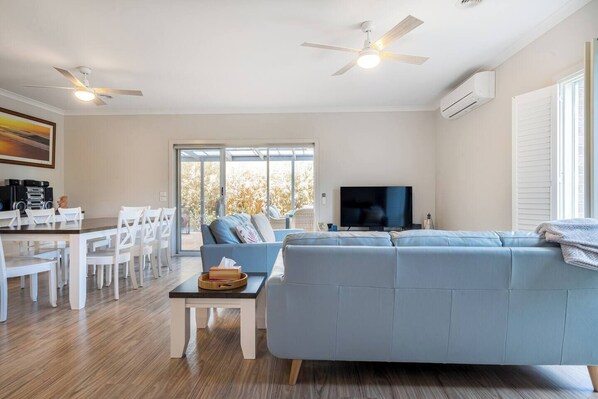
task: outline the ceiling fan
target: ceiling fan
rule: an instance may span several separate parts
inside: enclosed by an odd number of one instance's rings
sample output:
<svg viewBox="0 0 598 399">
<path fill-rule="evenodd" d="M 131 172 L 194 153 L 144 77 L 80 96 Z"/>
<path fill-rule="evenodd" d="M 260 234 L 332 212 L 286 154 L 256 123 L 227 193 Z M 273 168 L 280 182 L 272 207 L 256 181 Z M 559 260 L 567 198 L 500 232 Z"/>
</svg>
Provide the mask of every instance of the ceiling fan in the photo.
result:
<svg viewBox="0 0 598 399">
<path fill-rule="evenodd" d="M 88 78 L 92 71 L 90 67 L 81 66 L 76 69 L 83 75 L 83 81 L 80 80 L 69 71 L 65 69 L 53 67 L 74 85 L 74 87 L 43 86 L 37 85 L 27 85 L 24 87 L 44 88 L 68 90 L 74 91 L 74 95 L 80 100 L 86 102 L 93 101 L 96 106 L 102 106 L 107 104 L 99 97 L 112 98 L 112 95 L 124 95 L 143 96 L 143 93 L 139 90 L 130 90 L 103 88 L 95 88 L 91 87 Z"/>
<path fill-rule="evenodd" d="M 405 63 L 421 65 L 429 58 L 427 57 L 399 54 L 383 50 L 394 41 L 404 36 L 422 24 L 424 22 L 410 15 L 409 15 L 390 30 L 375 42 L 371 42 L 370 35 L 374 29 L 374 25 L 372 21 L 366 21 L 361 24 L 362 31 L 367 35 L 362 49 L 351 48 L 315 43 L 303 42 L 301 46 L 318 48 L 322 49 L 349 52 L 356 54 L 358 56 L 331 76 L 337 76 L 342 75 L 356 65 L 366 69 L 373 68 L 379 64 L 381 59 L 398 61 Z"/>
</svg>

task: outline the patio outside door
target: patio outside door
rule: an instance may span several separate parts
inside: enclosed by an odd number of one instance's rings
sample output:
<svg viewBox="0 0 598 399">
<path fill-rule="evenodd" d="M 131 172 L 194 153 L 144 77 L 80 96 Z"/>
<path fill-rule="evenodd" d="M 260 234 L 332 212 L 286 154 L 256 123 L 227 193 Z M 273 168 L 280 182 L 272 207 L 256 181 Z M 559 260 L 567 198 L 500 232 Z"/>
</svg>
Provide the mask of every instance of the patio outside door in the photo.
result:
<svg viewBox="0 0 598 399">
<path fill-rule="evenodd" d="M 182 146 L 176 148 L 177 164 L 177 206 L 178 210 L 177 253 L 186 253 L 199 251 L 203 243 L 201 231 L 201 224 L 209 224 L 218 217 L 228 214 L 244 213 L 253 214 L 264 212 L 274 229 L 299 228 L 309 232 L 315 229 L 314 201 L 314 146 L 309 144 L 305 145 L 233 147 L 204 147 Z"/>
<path fill-rule="evenodd" d="M 177 253 L 199 251 L 202 245 L 201 224 L 208 224 L 218 217 L 224 215 L 224 171 L 223 164 L 224 148 L 197 148 L 190 147 L 176 149 L 177 161 L 177 208 L 178 214 Z"/>
</svg>

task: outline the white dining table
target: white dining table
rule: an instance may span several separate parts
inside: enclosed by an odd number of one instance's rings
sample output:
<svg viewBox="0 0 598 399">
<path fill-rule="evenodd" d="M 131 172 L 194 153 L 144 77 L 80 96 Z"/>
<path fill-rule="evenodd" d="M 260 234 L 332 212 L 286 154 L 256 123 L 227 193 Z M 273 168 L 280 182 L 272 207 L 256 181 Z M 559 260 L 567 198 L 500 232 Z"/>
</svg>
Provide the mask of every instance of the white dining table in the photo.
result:
<svg viewBox="0 0 598 399">
<path fill-rule="evenodd" d="M 86 302 L 86 285 L 87 270 L 86 261 L 88 240 L 116 234 L 118 218 L 89 218 L 76 221 L 64 221 L 40 225 L 24 224 L 18 227 L 0 227 L 0 241 L 59 241 L 68 242 L 70 247 L 69 288 L 69 302 L 73 310 L 84 309 Z"/>
</svg>

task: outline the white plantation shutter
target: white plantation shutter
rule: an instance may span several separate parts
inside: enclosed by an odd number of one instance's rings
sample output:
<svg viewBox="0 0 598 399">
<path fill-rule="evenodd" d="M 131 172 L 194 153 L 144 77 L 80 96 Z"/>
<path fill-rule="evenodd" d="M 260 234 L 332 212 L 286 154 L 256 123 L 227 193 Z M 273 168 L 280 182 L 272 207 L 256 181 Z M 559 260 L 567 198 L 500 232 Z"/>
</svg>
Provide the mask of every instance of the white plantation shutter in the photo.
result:
<svg viewBox="0 0 598 399">
<path fill-rule="evenodd" d="M 533 231 L 539 223 L 556 218 L 557 204 L 557 106 L 557 89 L 556 85 L 518 96 L 513 98 L 513 158 L 513 230 Z"/>
</svg>

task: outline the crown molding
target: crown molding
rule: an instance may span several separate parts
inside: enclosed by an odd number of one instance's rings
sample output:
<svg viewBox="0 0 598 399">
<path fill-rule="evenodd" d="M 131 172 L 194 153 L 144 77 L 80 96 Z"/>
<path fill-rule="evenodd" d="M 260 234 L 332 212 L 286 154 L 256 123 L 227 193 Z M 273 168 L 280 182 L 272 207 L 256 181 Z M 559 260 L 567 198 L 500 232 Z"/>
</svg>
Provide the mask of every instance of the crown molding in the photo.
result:
<svg viewBox="0 0 598 399">
<path fill-rule="evenodd" d="M 17 101 L 40 108 L 60 115 L 66 115 L 66 111 L 63 109 L 41 102 L 19 94 L 0 88 L 0 96 L 1 96 Z"/>
<path fill-rule="evenodd" d="M 487 64 L 484 68 L 495 69 L 543 35 L 593 0 L 571 0 L 550 16 L 530 30 L 514 43 Z"/>
<path fill-rule="evenodd" d="M 93 109 L 69 110 L 65 110 L 19 94 L 0 88 L 0 95 L 5 97 L 65 116 L 112 116 L 157 115 L 210 115 L 233 114 L 269 114 L 332 113 L 369 113 L 392 112 L 420 112 L 433 111 L 437 109 L 437 105 L 409 106 L 388 106 L 366 107 L 308 107 L 286 108 L 208 108 L 186 109 L 146 109 L 114 110 L 103 108 Z"/>
<path fill-rule="evenodd" d="M 368 107 L 309 107 L 287 108 L 210 108 L 188 109 L 142 109 L 120 110 L 110 110 L 105 108 L 93 110 L 67 110 L 64 115 L 69 116 L 123 116 L 146 115 L 195 115 L 246 114 L 300 114 L 323 113 L 371 113 L 394 112 L 423 112 L 436 110 L 438 106 L 434 104 L 433 105 L 415 106 L 390 106 Z"/>
</svg>

